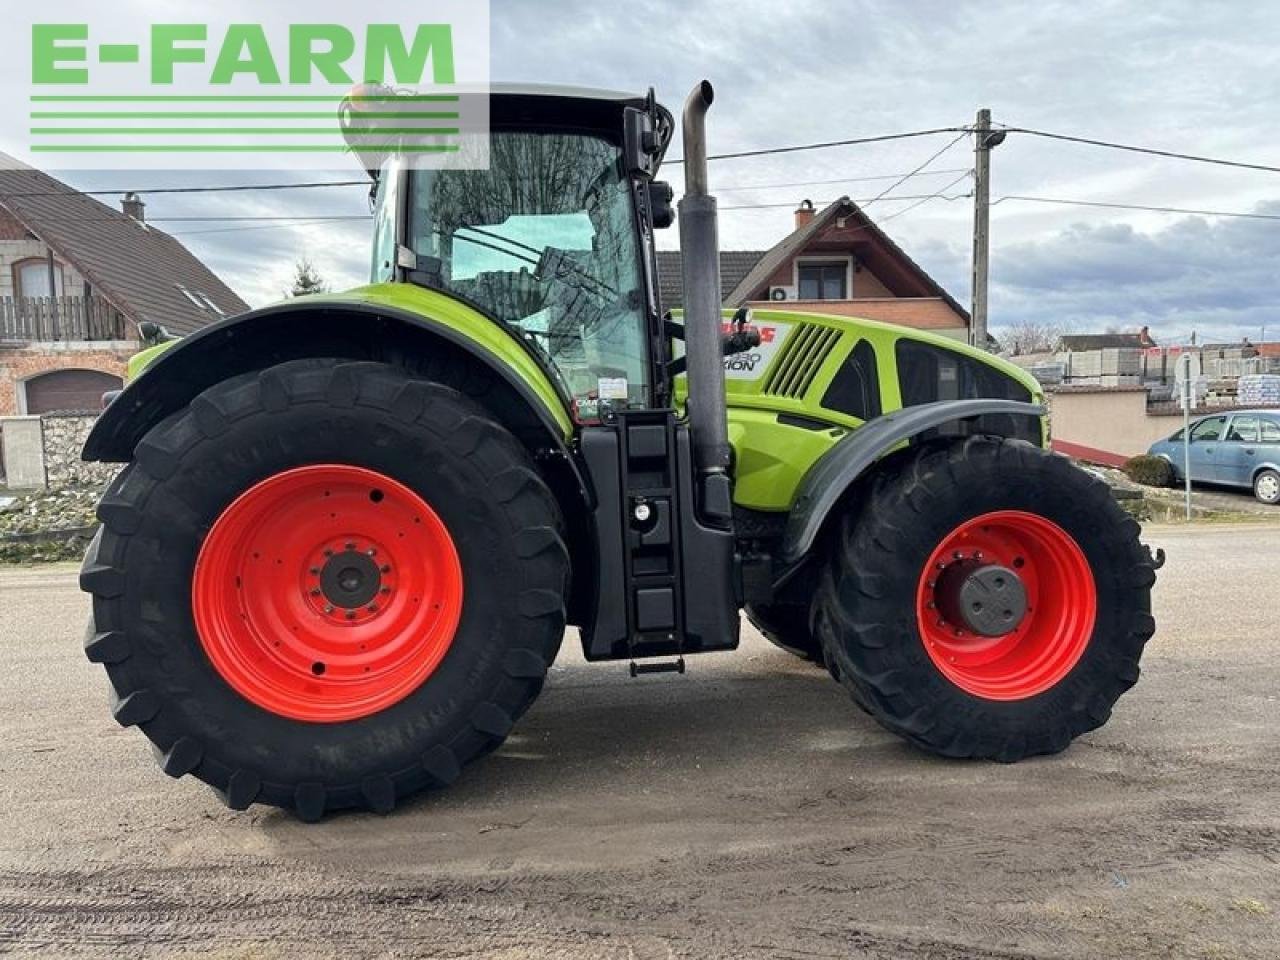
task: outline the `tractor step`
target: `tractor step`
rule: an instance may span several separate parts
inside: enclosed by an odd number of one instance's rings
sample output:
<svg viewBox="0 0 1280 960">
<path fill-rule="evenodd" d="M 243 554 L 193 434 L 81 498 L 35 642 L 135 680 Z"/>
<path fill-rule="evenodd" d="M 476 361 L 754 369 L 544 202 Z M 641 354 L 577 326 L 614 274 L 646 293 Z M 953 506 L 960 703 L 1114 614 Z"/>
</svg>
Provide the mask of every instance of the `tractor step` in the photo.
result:
<svg viewBox="0 0 1280 960">
<path fill-rule="evenodd" d="M 683 656 L 672 661 L 638 663 L 632 660 L 629 667 L 630 677 L 635 678 L 642 674 L 671 673 L 685 674 L 685 662 Z"/>
</svg>

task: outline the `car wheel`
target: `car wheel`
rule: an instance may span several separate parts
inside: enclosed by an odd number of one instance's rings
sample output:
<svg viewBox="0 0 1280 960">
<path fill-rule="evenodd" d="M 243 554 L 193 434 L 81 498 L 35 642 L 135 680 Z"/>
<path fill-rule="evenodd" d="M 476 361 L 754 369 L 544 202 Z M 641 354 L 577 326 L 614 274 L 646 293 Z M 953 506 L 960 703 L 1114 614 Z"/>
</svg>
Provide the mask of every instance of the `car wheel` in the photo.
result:
<svg viewBox="0 0 1280 960">
<path fill-rule="evenodd" d="M 1280 502 L 1280 473 L 1272 469 L 1264 469 L 1255 477 L 1253 487 L 1255 496 L 1258 501 L 1271 505 Z"/>
</svg>

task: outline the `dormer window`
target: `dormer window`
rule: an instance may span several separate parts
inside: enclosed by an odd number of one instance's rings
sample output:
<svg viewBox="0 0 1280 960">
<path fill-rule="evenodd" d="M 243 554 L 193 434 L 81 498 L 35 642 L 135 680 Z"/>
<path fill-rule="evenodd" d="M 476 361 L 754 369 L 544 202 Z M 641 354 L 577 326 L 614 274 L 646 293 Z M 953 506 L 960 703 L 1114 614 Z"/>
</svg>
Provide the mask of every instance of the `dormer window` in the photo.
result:
<svg viewBox="0 0 1280 960">
<path fill-rule="evenodd" d="M 797 265 L 798 295 L 801 300 L 844 300 L 849 298 L 848 287 L 849 264 L 847 260 L 819 261 L 802 261 Z"/>
</svg>

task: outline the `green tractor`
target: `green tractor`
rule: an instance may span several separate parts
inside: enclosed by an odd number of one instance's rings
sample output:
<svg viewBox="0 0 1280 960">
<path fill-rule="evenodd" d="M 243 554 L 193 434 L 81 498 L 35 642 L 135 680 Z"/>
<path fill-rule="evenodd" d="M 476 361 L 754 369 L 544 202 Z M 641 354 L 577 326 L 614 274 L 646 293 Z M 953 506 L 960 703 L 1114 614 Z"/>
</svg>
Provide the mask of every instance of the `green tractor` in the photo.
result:
<svg viewBox="0 0 1280 960">
<path fill-rule="evenodd" d="M 552 88 L 494 88 L 488 170 L 419 170 L 393 154 L 374 169 L 373 284 L 341 295 L 303 298 L 220 322 L 158 352 L 103 414 L 85 447 L 85 459 L 126 464 L 97 508 L 101 525 L 80 575 L 94 607 L 86 655 L 108 671 L 116 721 L 143 730 L 167 774 L 198 776 L 236 810 L 258 802 L 290 809 L 307 821 L 346 807 L 386 812 L 411 793 L 452 783 L 467 764 L 498 747 L 540 691 L 568 624 L 578 626 L 586 659 L 627 661 L 633 674 L 684 670 L 686 656 L 737 647 L 741 610 L 775 643 L 825 667 L 880 724 L 942 756 L 1009 760 L 1055 752 L 1106 721 L 1118 697 L 1138 679 L 1157 564 L 1102 482 L 1048 451 L 1044 399 L 1036 382 L 1014 366 L 950 340 L 872 322 L 783 311 L 722 312 L 715 199 L 707 191 L 705 120 L 713 89 L 699 84 L 683 108 L 685 195 L 678 205 L 686 311 L 664 316 L 655 275 L 655 231 L 673 224 L 672 188 L 656 179 L 675 121 L 652 97 Z"/>
</svg>

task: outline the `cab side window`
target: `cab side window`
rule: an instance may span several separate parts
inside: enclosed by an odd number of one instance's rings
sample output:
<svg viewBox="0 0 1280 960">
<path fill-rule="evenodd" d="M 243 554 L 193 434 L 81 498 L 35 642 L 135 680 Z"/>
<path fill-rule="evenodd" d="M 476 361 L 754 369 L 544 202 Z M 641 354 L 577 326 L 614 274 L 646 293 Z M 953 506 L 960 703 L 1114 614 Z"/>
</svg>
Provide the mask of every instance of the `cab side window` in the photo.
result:
<svg viewBox="0 0 1280 960">
<path fill-rule="evenodd" d="M 1217 441 L 1222 439 L 1226 423 L 1226 417 L 1212 417 L 1200 422 L 1192 428 L 1190 438 L 1191 442 L 1206 442 Z"/>
<path fill-rule="evenodd" d="M 1227 436 L 1227 441 L 1255 443 L 1259 441 L 1259 420 L 1256 416 L 1236 416 L 1232 420 Z"/>
</svg>

